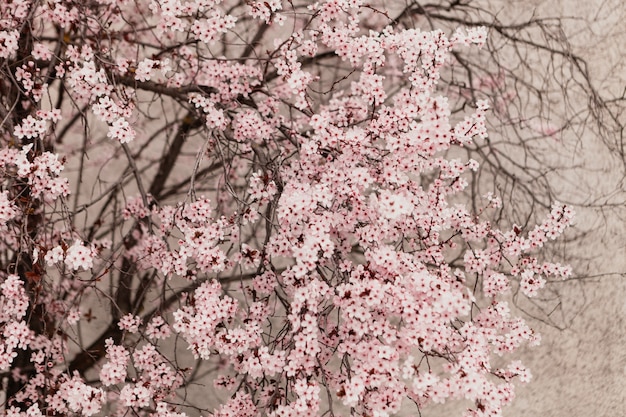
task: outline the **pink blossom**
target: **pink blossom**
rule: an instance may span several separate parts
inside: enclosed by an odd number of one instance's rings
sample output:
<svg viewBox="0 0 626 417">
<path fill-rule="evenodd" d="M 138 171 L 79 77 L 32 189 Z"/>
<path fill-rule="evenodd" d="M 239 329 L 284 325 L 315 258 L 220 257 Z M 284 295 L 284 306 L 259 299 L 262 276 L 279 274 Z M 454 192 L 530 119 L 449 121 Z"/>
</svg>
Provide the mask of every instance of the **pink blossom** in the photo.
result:
<svg viewBox="0 0 626 417">
<path fill-rule="evenodd" d="M 147 407 L 150 403 L 151 398 L 152 394 L 149 389 L 143 386 L 133 385 L 129 384 L 124 386 L 120 393 L 120 402 L 124 405 L 128 407 Z"/>
<path fill-rule="evenodd" d="M 69 267 L 75 270 L 82 269 L 86 270 L 92 268 L 94 255 L 92 249 L 84 246 L 82 241 L 77 239 L 67 250 L 65 256 L 65 264 Z"/>
<path fill-rule="evenodd" d="M 141 324 L 141 318 L 137 316 L 133 316 L 132 314 L 127 314 L 122 317 L 117 325 L 121 328 L 119 329 L 125 330 L 131 333 L 135 333 L 139 331 L 139 327 Z"/>
<path fill-rule="evenodd" d="M 2 191 L 4 192 L 0 192 L 0 222 L 5 224 L 10 220 L 17 215 L 17 207 L 8 199 L 8 195 L 7 191 Z"/>
<path fill-rule="evenodd" d="M 4 31 L 0 31 L 0 58 L 9 58 L 14 55 L 18 48 L 19 31 L 15 30 L 10 31 L 6 31 L 2 30 Z"/>
</svg>

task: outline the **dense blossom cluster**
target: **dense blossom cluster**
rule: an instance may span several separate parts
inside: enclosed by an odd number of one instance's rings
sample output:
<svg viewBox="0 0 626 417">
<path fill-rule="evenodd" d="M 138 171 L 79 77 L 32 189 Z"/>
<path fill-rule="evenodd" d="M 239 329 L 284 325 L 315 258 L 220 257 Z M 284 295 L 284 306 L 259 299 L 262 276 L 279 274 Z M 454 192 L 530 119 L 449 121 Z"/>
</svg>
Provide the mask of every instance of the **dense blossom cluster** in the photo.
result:
<svg viewBox="0 0 626 417">
<path fill-rule="evenodd" d="M 498 197 L 489 193 L 479 214 L 462 205 L 470 174 L 480 165 L 454 151 L 486 138 L 487 101 L 477 101 L 470 112 L 453 114 L 450 102 L 436 90 L 453 50 L 485 44 L 485 28 L 461 29 L 451 34 L 399 26 L 390 9 L 358 0 L 322 0 L 300 8 L 287 1 L 140 0 L 90 2 L 16 0 L 0 4 L 0 60 L 10 69 L 16 109 L 14 115 L 0 114 L 8 124 L 0 151 L 0 226 L 7 267 L 0 274 L 0 373 L 11 381 L 4 410 L 11 417 L 99 414 L 174 417 L 195 415 L 192 406 L 218 417 L 295 417 L 325 415 L 390 416 L 410 403 L 413 411 L 452 399 L 470 400 L 466 416 L 498 416 L 514 396 L 514 382 L 528 382 L 531 373 L 518 361 L 507 361 L 507 354 L 540 338 L 506 304 L 513 287 L 532 298 L 551 280 L 569 277 L 569 267 L 542 261 L 539 251 L 571 225 L 573 209 L 556 201 L 546 220 L 528 231 L 501 231 L 488 217 L 502 205 Z M 185 392 L 207 374 L 227 399 L 195 406 Z M 109 161 L 129 163 L 111 182 L 103 173 L 88 192 L 82 185 L 109 169 L 98 164 L 103 142 L 114 148 Z M 332 57 L 336 73 L 332 81 L 314 65 Z M 86 132 L 82 143 L 61 143 L 65 132 Z M 105 331 L 87 342 L 82 332 L 87 326 Z M 156 141 L 169 150 L 155 157 L 150 152 Z M 193 164 L 173 163 L 185 155 L 197 155 Z M 160 131 L 150 125 L 161 118 L 167 122 Z M 73 161 L 66 177 L 61 175 L 68 157 Z"/>
</svg>

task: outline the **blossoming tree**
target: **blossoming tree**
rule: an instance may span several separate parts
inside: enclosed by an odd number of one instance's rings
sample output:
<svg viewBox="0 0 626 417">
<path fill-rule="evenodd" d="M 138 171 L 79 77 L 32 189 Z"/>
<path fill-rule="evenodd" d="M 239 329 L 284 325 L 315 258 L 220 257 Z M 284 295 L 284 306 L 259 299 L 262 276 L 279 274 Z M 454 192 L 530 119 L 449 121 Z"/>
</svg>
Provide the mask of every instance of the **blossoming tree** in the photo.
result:
<svg viewBox="0 0 626 417">
<path fill-rule="evenodd" d="M 467 399 L 469 416 L 496 416 L 514 397 L 514 382 L 527 382 L 531 373 L 508 355 L 524 343 L 538 343 L 538 336 L 507 307 L 506 294 L 513 286 L 531 297 L 549 280 L 567 277 L 569 268 L 539 258 L 544 244 L 560 235 L 574 217 L 571 208 L 555 201 L 542 223 L 503 231 L 491 219 L 501 206 L 498 196 L 487 194 L 479 207 L 467 206 L 468 177 L 480 167 L 462 151 L 486 138 L 486 100 L 458 109 L 437 89 L 442 75 L 453 71 L 451 54 L 479 49 L 486 39 L 485 28 L 471 27 L 450 32 L 423 30 L 406 24 L 413 6 L 351 0 L 308 2 L 205 0 L 69 1 L 14 0 L 0 3 L 1 228 L 0 371 L 4 392 L 4 412 L 11 416 L 75 415 L 234 416 L 386 416 L 402 411 L 417 413 L 434 403 Z M 187 391 L 200 382 L 213 385 L 222 395 L 189 399 Z"/>
</svg>

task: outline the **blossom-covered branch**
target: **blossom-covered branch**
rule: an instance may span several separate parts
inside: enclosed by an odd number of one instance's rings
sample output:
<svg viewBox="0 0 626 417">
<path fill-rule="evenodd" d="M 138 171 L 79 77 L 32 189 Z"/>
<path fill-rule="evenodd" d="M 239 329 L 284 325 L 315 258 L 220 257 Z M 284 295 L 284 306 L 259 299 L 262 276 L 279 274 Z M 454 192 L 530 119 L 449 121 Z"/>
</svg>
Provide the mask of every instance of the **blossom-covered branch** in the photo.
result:
<svg viewBox="0 0 626 417">
<path fill-rule="evenodd" d="M 464 152 L 486 143 L 489 102 L 443 91 L 443 84 L 463 54 L 472 54 L 487 42 L 487 29 L 473 25 L 448 32 L 407 25 L 414 8 L 350 0 L 307 2 L 206 0 L 66 1 L 16 0 L 0 4 L 1 135 L 0 164 L 0 260 L 0 371 L 6 386 L 4 410 L 9 416 L 98 415 L 192 416 L 199 412 L 220 417 L 349 415 L 385 416 L 462 398 L 472 402 L 467 416 L 497 416 L 514 397 L 514 381 L 528 382 L 531 372 L 507 355 L 525 343 L 538 344 L 539 336 L 509 308 L 505 298 L 512 287 L 534 297 L 548 281 L 569 277 L 570 268 L 542 259 L 543 246 L 563 233 L 574 217 L 571 207 L 554 201 L 540 224 L 502 230 L 492 219 L 503 203 L 495 193 L 469 200 L 469 181 L 481 166 Z M 188 394 L 196 383 L 210 383 L 222 396 L 193 398 Z M 451 103 L 461 97 L 468 102 L 459 108 Z"/>
</svg>

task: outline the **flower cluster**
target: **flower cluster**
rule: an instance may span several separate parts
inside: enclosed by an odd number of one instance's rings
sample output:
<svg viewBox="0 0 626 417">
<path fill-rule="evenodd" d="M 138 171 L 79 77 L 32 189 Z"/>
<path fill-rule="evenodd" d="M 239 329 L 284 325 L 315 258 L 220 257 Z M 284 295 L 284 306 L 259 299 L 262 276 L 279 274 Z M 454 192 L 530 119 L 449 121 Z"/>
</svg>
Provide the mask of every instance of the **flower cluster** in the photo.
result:
<svg viewBox="0 0 626 417">
<path fill-rule="evenodd" d="M 51 404 L 55 404 L 52 409 L 58 413 L 65 413 L 69 412 L 78 413 L 83 416 L 89 417 L 101 411 L 102 404 L 106 401 L 102 390 L 87 385 L 75 376 L 61 383 L 56 393 L 48 400 Z"/>
<path fill-rule="evenodd" d="M 237 308 L 237 302 L 228 296 L 220 297 L 220 293 L 221 287 L 217 281 L 203 283 L 194 293 L 194 306 L 186 306 L 174 312 L 174 320 L 173 330 L 183 335 L 189 344 L 195 355 L 204 359 L 208 359 L 211 353 L 211 347 L 215 344 L 216 340 L 215 330 L 217 326 L 226 322 L 234 316 Z"/>
<path fill-rule="evenodd" d="M 0 370 L 8 369 L 17 355 L 16 348 L 26 349 L 33 340 L 33 333 L 23 319 L 29 305 L 29 300 L 24 289 L 23 284 L 17 275 L 8 275 L 0 286 L 1 291 L 0 300 L 0 328 L 2 332 L 0 335 Z"/>
<path fill-rule="evenodd" d="M 18 48 L 19 31 L 13 30 L 9 31 L 4 30 L 0 32 L 0 58 L 9 58 L 13 56 Z"/>
<path fill-rule="evenodd" d="M 108 362 L 103 365 L 99 375 L 102 382 L 105 386 L 117 384 L 122 382 L 125 380 L 127 373 L 127 366 L 130 356 L 124 347 L 114 345 L 112 339 L 108 339 L 106 343 L 107 345 L 107 356 Z"/>
<path fill-rule="evenodd" d="M 76 239 L 72 245 L 68 247 L 64 244 L 55 246 L 46 252 L 44 259 L 49 266 L 51 266 L 59 262 L 63 261 L 67 267 L 75 271 L 80 269 L 87 270 L 92 268 L 95 255 L 95 246 L 87 247 L 81 240 Z"/>
<path fill-rule="evenodd" d="M 8 196 L 8 192 L 3 190 L 0 194 L 0 224 L 4 225 L 14 217 L 18 214 L 17 208 L 14 203 L 12 203 Z"/>
<path fill-rule="evenodd" d="M 121 318 L 118 324 L 119 328 L 123 330 L 127 331 L 131 333 L 135 333 L 139 331 L 139 327 L 142 323 L 141 317 L 135 316 L 131 315 L 133 314 L 127 314 Z"/>
<path fill-rule="evenodd" d="M 2 301 L 0 312 L 0 322 L 7 322 L 11 319 L 21 320 L 25 315 L 29 302 L 24 289 L 23 284 L 17 275 L 10 275 L 0 284 L 1 294 L 0 302 Z"/>
</svg>

